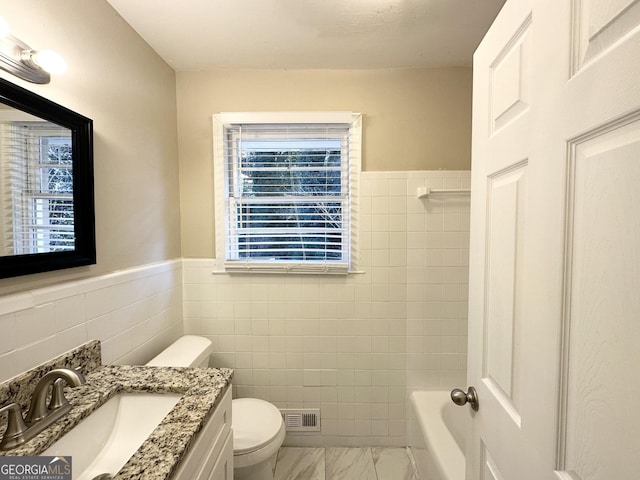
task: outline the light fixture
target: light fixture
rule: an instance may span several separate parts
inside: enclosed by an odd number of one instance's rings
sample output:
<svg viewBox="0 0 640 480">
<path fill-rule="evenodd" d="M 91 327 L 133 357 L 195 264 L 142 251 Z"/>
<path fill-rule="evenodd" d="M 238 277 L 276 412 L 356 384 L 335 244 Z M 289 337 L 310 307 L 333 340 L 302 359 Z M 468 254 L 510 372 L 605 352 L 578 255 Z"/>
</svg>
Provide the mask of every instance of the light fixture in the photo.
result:
<svg viewBox="0 0 640 480">
<path fill-rule="evenodd" d="M 41 84 L 45 84 L 50 82 L 50 73 L 56 74 L 63 73 L 66 69 L 66 63 L 60 55 L 51 50 L 36 51 L 26 44 L 17 38 L 9 34 L 9 29 L 5 20 L 0 17 L 0 68 L 24 80 L 34 83 Z"/>
<path fill-rule="evenodd" d="M 65 60 L 56 52 L 52 50 L 46 49 L 45 50 L 37 51 L 32 50 L 26 51 L 26 50 L 21 53 L 21 57 L 22 61 L 33 68 L 39 68 L 51 74 L 61 74 L 65 72 L 67 67 Z"/>
</svg>

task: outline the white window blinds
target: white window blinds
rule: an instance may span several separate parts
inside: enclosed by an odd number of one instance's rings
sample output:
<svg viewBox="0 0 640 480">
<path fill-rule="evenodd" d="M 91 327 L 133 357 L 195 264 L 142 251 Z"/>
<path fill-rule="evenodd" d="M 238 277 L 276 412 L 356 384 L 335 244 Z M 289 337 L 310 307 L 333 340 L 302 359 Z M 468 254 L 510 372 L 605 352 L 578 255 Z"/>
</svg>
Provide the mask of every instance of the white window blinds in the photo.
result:
<svg viewBox="0 0 640 480">
<path fill-rule="evenodd" d="M 350 114 L 346 122 L 342 113 L 339 122 L 328 122 L 327 114 L 320 114 L 315 121 L 300 121 L 264 122 L 265 114 L 260 114 L 259 122 L 240 122 L 239 114 L 235 114 L 233 123 L 224 123 L 224 114 L 215 119 L 217 134 L 216 176 L 221 175 L 223 180 L 217 184 L 217 197 L 223 208 L 218 210 L 218 242 L 224 243 L 224 251 L 218 246 L 218 254 L 224 256 L 226 271 L 269 271 L 303 273 L 346 273 L 353 263 L 354 210 L 357 204 L 354 197 L 360 165 L 360 116 L 356 117 L 356 128 Z"/>
<path fill-rule="evenodd" d="M 4 122 L 0 127 L 1 166 L 3 183 L 0 187 L 0 203 L 2 207 L 2 240 L 0 244 L 5 255 L 15 255 L 54 252 L 73 250 L 75 241 L 74 222 L 72 158 L 72 141 L 69 130 L 49 123 L 27 122 Z"/>
</svg>

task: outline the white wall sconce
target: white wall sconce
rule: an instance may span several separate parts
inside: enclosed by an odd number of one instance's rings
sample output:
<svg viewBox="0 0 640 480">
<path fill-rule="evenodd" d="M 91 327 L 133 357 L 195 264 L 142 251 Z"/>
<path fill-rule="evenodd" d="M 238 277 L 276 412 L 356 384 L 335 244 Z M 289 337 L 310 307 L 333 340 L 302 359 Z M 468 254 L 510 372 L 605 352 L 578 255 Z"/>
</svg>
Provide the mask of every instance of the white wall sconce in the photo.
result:
<svg viewBox="0 0 640 480">
<path fill-rule="evenodd" d="M 46 84 L 50 82 L 50 73 L 55 74 L 63 73 L 66 69 L 66 63 L 60 55 L 50 50 L 37 51 L 9 33 L 9 28 L 7 23 L 4 19 L 0 17 L 0 68 L 22 79 L 33 83 L 42 84 Z"/>
</svg>

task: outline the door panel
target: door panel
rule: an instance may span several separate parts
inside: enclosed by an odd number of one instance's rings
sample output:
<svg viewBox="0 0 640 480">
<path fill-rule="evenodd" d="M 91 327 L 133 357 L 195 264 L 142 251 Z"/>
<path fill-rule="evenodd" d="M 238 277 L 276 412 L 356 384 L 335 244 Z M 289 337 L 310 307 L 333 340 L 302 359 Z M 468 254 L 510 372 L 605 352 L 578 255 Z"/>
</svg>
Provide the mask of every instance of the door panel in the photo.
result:
<svg viewBox="0 0 640 480">
<path fill-rule="evenodd" d="M 526 162 L 522 162 L 508 169 L 491 175 L 488 180 L 487 197 L 487 245 L 485 283 L 486 294 L 485 335 L 483 381 L 510 415 L 519 428 L 520 422 L 519 403 L 521 375 L 520 363 L 521 359 L 521 318 L 519 306 L 519 292 L 521 277 L 522 257 L 524 252 L 522 239 L 525 223 L 525 186 Z"/>
<path fill-rule="evenodd" d="M 574 73 L 578 71 L 592 60 L 605 54 L 635 28 L 640 24 L 640 0 L 577 0 L 574 4 Z"/>
<path fill-rule="evenodd" d="M 603 128 L 572 143 L 570 162 L 570 174 L 565 331 L 565 364 L 563 398 L 565 409 L 561 424 L 562 470 L 573 473 L 573 478 L 587 480 L 604 480 L 612 478 L 634 478 L 640 470 L 640 458 L 637 453 L 640 415 L 630 415 L 623 398 L 639 398 L 640 385 L 629 378 L 630 371 L 640 365 L 637 345 L 640 338 L 640 298 L 632 293 L 640 291 L 640 215 L 635 210 L 640 204 L 640 120 L 632 115 L 625 120 Z"/>
<path fill-rule="evenodd" d="M 491 134 L 508 125 L 528 108 L 530 103 L 530 61 L 529 42 L 530 38 L 528 34 L 531 21 L 531 17 L 527 17 L 521 26 L 497 56 L 490 67 L 491 71 Z"/>
<path fill-rule="evenodd" d="M 487 451 L 483 444 L 482 457 L 483 457 L 482 464 L 482 471 L 481 480 L 505 480 L 500 471 L 498 467 L 491 456 Z"/>
</svg>

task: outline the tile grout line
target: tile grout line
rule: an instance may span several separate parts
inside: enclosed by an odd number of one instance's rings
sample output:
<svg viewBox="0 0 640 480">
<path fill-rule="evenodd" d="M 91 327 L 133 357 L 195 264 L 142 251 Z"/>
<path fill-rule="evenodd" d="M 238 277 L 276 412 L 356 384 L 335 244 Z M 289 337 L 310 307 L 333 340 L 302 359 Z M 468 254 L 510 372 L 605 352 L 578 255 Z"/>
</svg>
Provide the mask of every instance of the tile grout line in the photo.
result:
<svg viewBox="0 0 640 480">
<path fill-rule="evenodd" d="M 380 480 L 376 463 L 374 458 L 373 457 L 373 450 L 370 446 L 369 449 L 369 455 L 371 456 L 371 460 L 373 464 L 374 472 L 376 476 L 376 480 Z"/>
</svg>

